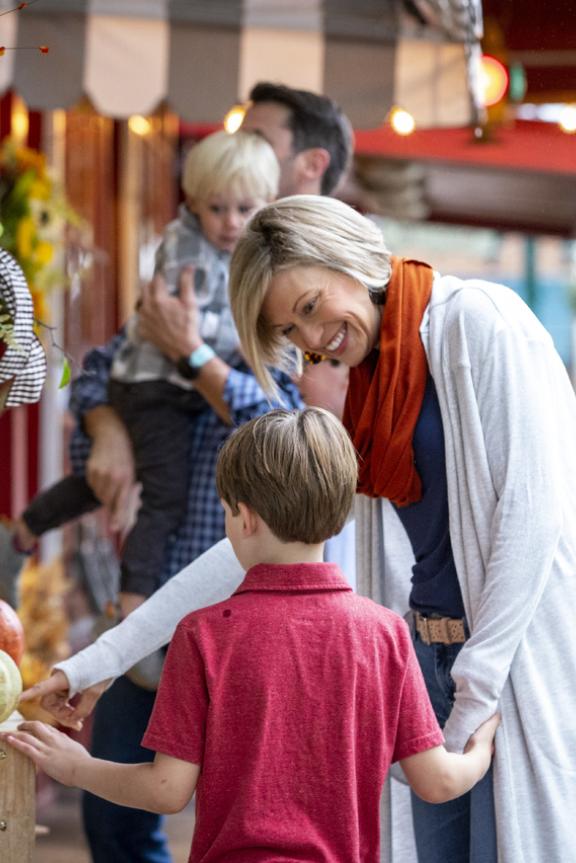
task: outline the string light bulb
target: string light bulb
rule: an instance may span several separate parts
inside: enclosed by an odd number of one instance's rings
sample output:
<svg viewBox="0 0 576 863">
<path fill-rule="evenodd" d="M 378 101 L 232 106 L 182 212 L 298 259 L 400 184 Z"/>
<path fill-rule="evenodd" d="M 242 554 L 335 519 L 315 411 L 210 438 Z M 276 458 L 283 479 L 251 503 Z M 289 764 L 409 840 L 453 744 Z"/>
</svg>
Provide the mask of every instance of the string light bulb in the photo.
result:
<svg viewBox="0 0 576 863">
<path fill-rule="evenodd" d="M 152 129 L 152 125 L 149 119 L 141 115 L 132 115 L 128 120 L 128 125 L 131 132 L 140 137 L 145 137 L 149 135 Z"/>
<path fill-rule="evenodd" d="M 225 115 L 223 123 L 225 131 L 233 135 L 242 125 L 246 112 L 245 106 L 241 105 L 234 105 Z"/>
<path fill-rule="evenodd" d="M 558 123 L 561 130 L 567 134 L 576 134 L 576 105 L 565 105 L 562 109 Z"/>
<path fill-rule="evenodd" d="M 496 58 L 490 55 L 483 55 L 481 60 L 480 83 L 484 107 L 489 107 L 493 106 L 500 102 L 506 93 L 509 83 L 509 75 L 507 70 L 503 63 Z"/>
<path fill-rule="evenodd" d="M 27 108 L 23 100 L 16 96 L 14 96 L 13 102 L 10 114 L 10 125 L 11 133 L 15 140 L 20 144 L 24 144 L 27 139 L 29 128 L 29 117 Z"/>
<path fill-rule="evenodd" d="M 396 134 L 403 136 L 408 136 L 414 132 L 416 125 L 414 118 L 408 111 L 397 106 L 390 110 L 388 119 L 391 127 Z"/>
</svg>

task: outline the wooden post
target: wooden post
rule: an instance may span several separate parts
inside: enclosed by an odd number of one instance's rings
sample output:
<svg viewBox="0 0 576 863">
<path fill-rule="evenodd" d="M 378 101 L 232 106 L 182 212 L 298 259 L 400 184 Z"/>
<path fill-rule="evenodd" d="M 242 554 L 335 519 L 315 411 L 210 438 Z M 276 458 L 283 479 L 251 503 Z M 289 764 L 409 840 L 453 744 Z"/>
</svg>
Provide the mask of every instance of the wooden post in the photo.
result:
<svg viewBox="0 0 576 863">
<path fill-rule="evenodd" d="M 0 741 L 0 860 L 4 863 L 32 863 L 34 847 L 35 825 L 35 771 L 33 763 L 25 756 L 15 750 L 4 741 Z M 19 713 L 15 712 L 0 725 L 0 731 L 11 731 L 23 720 Z"/>
</svg>

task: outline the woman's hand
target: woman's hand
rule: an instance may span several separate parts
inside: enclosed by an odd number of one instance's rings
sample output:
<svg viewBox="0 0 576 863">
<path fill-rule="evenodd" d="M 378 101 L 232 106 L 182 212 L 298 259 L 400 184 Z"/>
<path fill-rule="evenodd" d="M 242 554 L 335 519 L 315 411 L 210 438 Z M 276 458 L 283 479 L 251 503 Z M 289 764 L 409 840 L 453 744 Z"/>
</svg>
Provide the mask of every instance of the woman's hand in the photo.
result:
<svg viewBox="0 0 576 863">
<path fill-rule="evenodd" d="M 82 729 L 84 720 L 92 711 L 97 701 L 110 684 L 110 680 L 103 681 L 90 687 L 75 697 L 75 704 L 71 703 L 69 699 L 69 682 L 64 672 L 56 669 L 49 678 L 36 684 L 24 692 L 20 698 L 20 702 L 40 701 L 41 706 L 49 713 L 62 725 L 78 731 Z"/>
<path fill-rule="evenodd" d="M 202 344 L 199 329 L 198 310 L 194 287 L 194 272 L 192 268 L 186 268 L 181 271 L 179 279 L 179 296 L 169 295 L 165 280 L 158 273 L 149 284 L 144 287 L 139 308 L 138 330 L 141 337 L 151 342 L 163 353 L 173 361 L 189 355 Z"/>
<path fill-rule="evenodd" d="M 488 766 L 494 753 L 494 738 L 501 719 L 499 714 L 495 714 L 483 723 L 469 739 L 464 749 L 464 753 L 468 753 L 475 749 L 481 749 L 485 752 L 488 763 Z"/>
<path fill-rule="evenodd" d="M 91 757 L 87 750 L 79 743 L 73 740 L 65 734 L 46 724 L 38 721 L 21 722 L 16 731 L 6 732 L 0 735 L 11 746 L 31 759 L 37 767 L 41 769 L 52 778 L 66 785 L 74 785 L 79 766 L 89 762 Z"/>
</svg>

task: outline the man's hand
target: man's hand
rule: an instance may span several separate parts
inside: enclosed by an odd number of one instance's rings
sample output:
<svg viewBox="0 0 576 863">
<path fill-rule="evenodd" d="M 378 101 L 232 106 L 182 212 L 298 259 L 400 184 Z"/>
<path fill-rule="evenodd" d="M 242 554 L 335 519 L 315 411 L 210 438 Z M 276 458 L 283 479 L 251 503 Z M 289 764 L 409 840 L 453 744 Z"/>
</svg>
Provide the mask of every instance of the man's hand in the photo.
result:
<svg viewBox="0 0 576 863">
<path fill-rule="evenodd" d="M 126 428 L 114 410 L 110 407 L 102 405 L 87 413 L 85 420 L 86 429 L 92 440 L 92 446 L 86 469 L 86 479 L 96 496 L 110 513 L 110 528 L 115 531 L 124 531 L 133 519 L 135 503 L 138 499 L 132 445 Z"/>
<path fill-rule="evenodd" d="M 107 680 L 94 685 L 85 690 L 74 698 L 74 705 L 69 701 L 69 682 L 64 672 L 56 669 L 49 678 L 36 684 L 24 692 L 20 698 L 21 702 L 40 700 L 41 706 L 48 712 L 62 725 L 78 731 L 82 729 L 84 720 L 92 711 L 96 703 L 102 694 L 109 686 L 111 681 Z"/>
<path fill-rule="evenodd" d="M 150 283 L 143 288 L 138 320 L 138 330 L 141 337 L 151 342 L 172 361 L 176 361 L 183 356 L 187 356 L 203 343 L 199 333 L 198 311 L 193 282 L 194 274 L 192 268 L 186 268 L 181 271 L 179 279 L 179 296 L 173 296 L 168 293 L 166 283 L 162 276 L 157 274 Z"/>
<path fill-rule="evenodd" d="M 31 759 L 34 764 L 54 779 L 66 785 L 73 785 L 78 767 L 90 761 L 92 757 L 82 745 L 56 729 L 44 723 L 37 721 L 28 721 L 20 724 L 17 730 L 0 734 L 0 738 L 4 739 L 13 747 Z"/>
</svg>

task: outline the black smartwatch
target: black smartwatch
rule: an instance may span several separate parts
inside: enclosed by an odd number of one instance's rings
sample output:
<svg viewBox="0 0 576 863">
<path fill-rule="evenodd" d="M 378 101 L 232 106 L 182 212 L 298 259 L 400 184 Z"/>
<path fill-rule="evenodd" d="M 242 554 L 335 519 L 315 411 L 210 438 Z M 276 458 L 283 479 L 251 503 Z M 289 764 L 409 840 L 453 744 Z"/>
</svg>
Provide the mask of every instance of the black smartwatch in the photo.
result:
<svg viewBox="0 0 576 863">
<path fill-rule="evenodd" d="M 191 380 L 196 378 L 205 364 L 216 356 L 215 351 L 208 345 L 204 343 L 187 356 L 183 356 L 177 361 L 176 366 L 179 373 L 185 378 Z"/>
</svg>

